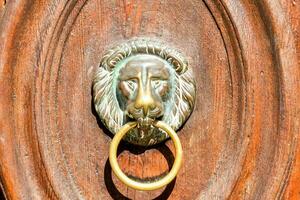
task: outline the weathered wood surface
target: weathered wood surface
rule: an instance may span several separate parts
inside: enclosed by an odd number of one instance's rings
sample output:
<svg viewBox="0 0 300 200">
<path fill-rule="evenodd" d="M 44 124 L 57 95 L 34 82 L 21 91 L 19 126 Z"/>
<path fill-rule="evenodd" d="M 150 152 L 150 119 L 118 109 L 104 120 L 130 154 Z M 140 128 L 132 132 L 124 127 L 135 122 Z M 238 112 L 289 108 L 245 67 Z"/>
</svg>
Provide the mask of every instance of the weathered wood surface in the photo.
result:
<svg viewBox="0 0 300 200">
<path fill-rule="evenodd" d="M 118 1 L 96 0 L 28 1 L 2 1 L 0 3 L 0 127 L 0 172 L 2 184 L 8 199 L 188 199 L 300 199 L 300 146 L 298 142 L 300 121 L 300 4 L 299 0 L 225 0 L 153 1 L 131 0 Z M 166 188 L 151 192 L 136 191 L 126 187 L 113 176 L 108 161 L 108 149 L 111 136 L 99 121 L 92 106 L 91 84 L 94 73 L 106 48 L 133 37 L 154 37 L 166 42 L 183 52 L 188 57 L 196 76 L 197 90 L 196 108 L 191 117 L 180 132 L 184 153 L 184 164 L 176 180 Z M 119 158 L 120 166 L 127 174 L 142 179 L 162 176 L 172 163 L 173 145 L 169 141 L 146 151 L 123 145 Z"/>
<path fill-rule="evenodd" d="M 296 48 L 298 56 L 298 66 L 300 66 L 300 13 L 300 1 L 298 0 L 287 1 L 285 0 L 281 0 L 281 3 L 290 20 L 294 35 L 296 42 Z M 286 191 L 284 197 L 284 199 L 296 199 L 294 200 L 300 199 L 300 143 L 298 140 L 298 145 L 294 163 L 290 170 L 291 170 L 291 172 L 290 179 L 286 182 L 287 186 Z"/>
</svg>

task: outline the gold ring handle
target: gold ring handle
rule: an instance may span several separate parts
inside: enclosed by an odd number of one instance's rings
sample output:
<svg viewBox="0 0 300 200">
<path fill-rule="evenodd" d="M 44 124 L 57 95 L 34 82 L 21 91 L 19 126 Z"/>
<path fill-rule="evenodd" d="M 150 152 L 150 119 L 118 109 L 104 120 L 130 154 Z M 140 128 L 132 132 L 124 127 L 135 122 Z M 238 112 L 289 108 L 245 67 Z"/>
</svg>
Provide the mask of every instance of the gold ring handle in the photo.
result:
<svg viewBox="0 0 300 200">
<path fill-rule="evenodd" d="M 122 127 L 116 134 L 113 139 L 110 145 L 109 154 L 109 159 L 111 167 L 114 173 L 123 183 L 132 188 L 139 190 L 143 190 L 147 191 L 151 190 L 155 190 L 167 185 L 175 178 L 181 166 L 182 160 L 182 147 L 179 138 L 174 130 L 170 126 L 165 123 L 161 121 L 155 121 L 153 124 L 154 127 L 160 128 L 166 132 L 170 137 L 173 140 L 176 152 L 175 160 L 173 166 L 170 171 L 166 176 L 159 180 L 155 182 L 147 183 L 138 182 L 131 179 L 123 173 L 118 164 L 117 159 L 117 149 L 120 142 L 127 132 L 131 129 L 137 126 L 137 122 L 129 122 Z"/>
</svg>

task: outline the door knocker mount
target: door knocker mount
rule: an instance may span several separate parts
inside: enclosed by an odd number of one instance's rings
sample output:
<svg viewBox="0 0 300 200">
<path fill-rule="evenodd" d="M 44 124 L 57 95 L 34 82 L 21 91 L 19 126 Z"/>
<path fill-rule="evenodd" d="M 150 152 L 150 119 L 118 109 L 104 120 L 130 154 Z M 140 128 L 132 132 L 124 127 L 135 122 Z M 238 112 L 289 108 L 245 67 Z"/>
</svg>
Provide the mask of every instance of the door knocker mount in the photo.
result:
<svg viewBox="0 0 300 200">
<path fill-rule="evenodd" d="M 117 46 L 109 50 L 103 57 L 94 79 L 93 86 L 94 104 L 97 112 L 101 120 L 104 124 L 115 136 L 110 146 L 110 163 L 114 172 L 118 177 L 122 181 L 129 186 L 141 190 L 151 190 L 159 188 L 169 183 L 176 175 L 180 167 L 182 156 L 182 151 L 179 139 L 175 131 L 179 129 L 188 118 L 193 109 L 195 100 L 195 83 L 193 75 L 186 59 L 177 51 L 160 42 L 148 39 L 134 39 Z M 159 181 L 151 183 L 146 183 L 136 182 L 126 176 L 120 169 L 116 159 L 117 147 L 122 138 L 128 142 L 136 145 L 147 146 L 156 144 L 161 142 L 168 138 L 170 136 L 175 145 L 176 151 L 176 156 L 174 164 L 169 174 Z"/>
</svg>

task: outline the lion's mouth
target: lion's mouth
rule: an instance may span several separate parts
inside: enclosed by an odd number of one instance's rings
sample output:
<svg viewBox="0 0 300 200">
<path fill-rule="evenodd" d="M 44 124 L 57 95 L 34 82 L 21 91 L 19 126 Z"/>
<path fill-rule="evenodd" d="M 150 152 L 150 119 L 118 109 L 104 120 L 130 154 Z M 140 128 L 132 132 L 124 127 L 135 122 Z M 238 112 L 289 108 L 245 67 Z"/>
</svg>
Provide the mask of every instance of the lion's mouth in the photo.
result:
<svg viewBox="0 0 300 200">
<path fill-rule="evenodd" d="M 139 118 L 137 119 L 138 127 L 138 128 L 141 127 L 148 127 L 152 125 L 155 120 L 155 119 L 147 117 L 143 118 Z"/>
<path fill-rule="evenodd" d="M 132 108 L 133 109 L 128 109 L 127 116 L 132 119 L 135 119 L 138 123 L 147 125 L 148 124 L 151 122 L 152 122 L 157 119 L 161 118 L 163 114 L 162 110 L 156 107 L 156 108 L 153 109 L 148 111 L 147 113 L 144 113 L 142 109 L 138 109 Z"/>
</svg>

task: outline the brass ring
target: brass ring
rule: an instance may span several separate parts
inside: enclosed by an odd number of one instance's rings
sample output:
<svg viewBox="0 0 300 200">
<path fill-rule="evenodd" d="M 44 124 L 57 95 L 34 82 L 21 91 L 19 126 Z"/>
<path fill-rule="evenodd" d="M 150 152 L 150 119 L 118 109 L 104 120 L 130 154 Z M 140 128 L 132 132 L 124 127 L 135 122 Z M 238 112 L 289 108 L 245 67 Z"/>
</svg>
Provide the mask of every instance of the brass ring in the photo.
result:
<svg viewBox="0 0 300 200">
<path fill-rule="evenodd" d="M 160 128 L 166 132 L 170 137 L 173 140 L 176 152 L 175 160 L 173 166 L 170 171 L 166 176 L 159 180 L 155 182 L 147 183 L 138 182 L 131 179 L 123 173 L 118 164 L 117 159 L 117 149 L 120 142 L 127 132 L 131 129 L 137 126 L 137 122 L 130 122 L 126 124 L 117 132 L 112 141 L 110 145 L 109 154 L 109 159 L 111 167 L 114 173 L 123 183 L 132 188 L 139 190 L 144 190 L 146 191 L 158 189 L 170 183 L 176 176 L 181 166 L 182 160 L 182 147 L 179 138 L 174 130 L 168 125 L 161 121 L 155 121 L 153 124 L 155 127 Z"/>
</svg>

